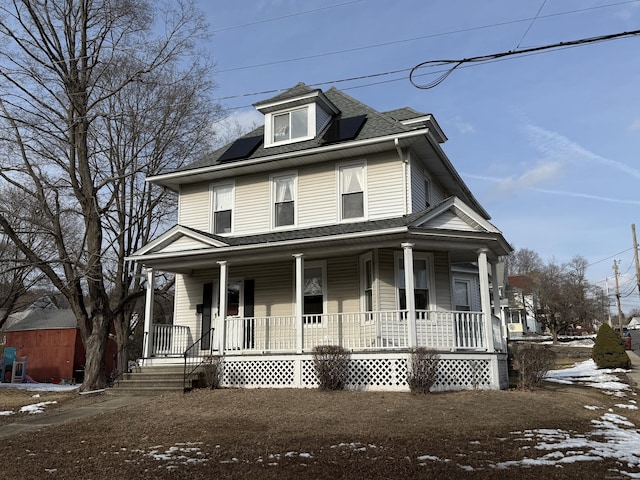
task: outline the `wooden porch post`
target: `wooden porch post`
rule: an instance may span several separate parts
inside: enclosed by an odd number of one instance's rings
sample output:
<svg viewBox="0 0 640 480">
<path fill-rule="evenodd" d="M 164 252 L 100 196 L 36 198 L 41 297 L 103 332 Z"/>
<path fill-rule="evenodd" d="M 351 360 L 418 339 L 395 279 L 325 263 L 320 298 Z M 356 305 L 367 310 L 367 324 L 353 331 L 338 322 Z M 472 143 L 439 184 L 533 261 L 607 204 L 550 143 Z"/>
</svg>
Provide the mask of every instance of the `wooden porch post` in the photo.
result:
<svg viewBox="0 0 640 480">
<path fill-rule="evenodd" d="M 505 320 L 502 316 L 501 305 L 500 285 L 498 275 L 497 262 L 491 262 L 491 274 L 493 290 L 493 315 L 500 319 L 501 331 L 503 339 L 503 342 L 506 342 L 507 335 L 506 324 Z"/>
<path fill-rule="evenodd" d="M 155 279 L 154 270 L 151 268 L 146 268 L 146 283 L 145 306 L 144 328 L 143 343 L 143 349 L 142 356 L 146 359 L 151 357 L 152 349 L 153 321 L 154 301 Z"/>
<path fill-rule="evenodd" d="M 303 353 L 303 307 L 304 283 L 304 255 L 301 253 L 292 255 L 295 259 L 295 311 L 294 309 L 296 328 L 296 353 Z"/>
<path fill-rule="evenodd" d="M 414 279 L 413 256 L 412 248 L 415 245 L 411 243 L 402 243 L 404 266 L 405 288 L 405 294 L 407 313 L 408 347 L 413 348 L 417 347 L 415 299 L 414 290 Z"/>
<path fill-rule="evenodd" d="M 217 317 L 215 323 L 215 333 L 217 333 L 218 345 L 218 350 L 219 354 L 224 354 L 225 344 L 225 322 L 227 310 L 227 298 L 228 276 L 228 266 L 227 261 L 217 261 L 220 268 L 219 273 L 219 308 Z"/>
<path fill-rule="evenodd" d="M 485 339 L 487 351 L 494 352 L 495 348 L 493 341 L 492 314 L 490 296 L 488 267 L 487 256 L 487 249 L 480 249 L 478 252 L 478 263 L 480 290 L 481 306 L 484 318 L 485 332 Z"/>
</svg>

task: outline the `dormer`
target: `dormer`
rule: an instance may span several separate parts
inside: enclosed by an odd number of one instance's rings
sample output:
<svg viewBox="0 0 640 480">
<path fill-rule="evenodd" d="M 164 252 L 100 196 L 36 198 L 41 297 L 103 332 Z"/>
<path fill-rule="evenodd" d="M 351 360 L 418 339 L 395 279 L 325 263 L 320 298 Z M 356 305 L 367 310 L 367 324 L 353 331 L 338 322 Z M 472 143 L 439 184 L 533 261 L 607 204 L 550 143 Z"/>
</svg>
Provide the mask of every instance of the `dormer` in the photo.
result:
<svg viewBox="0 0 640 480">
<path fill-rule="evenodd" d="M 308 88 L 304 83 L 300 83 L 291 89 L 271 99 L 256 103 L 254 107 L 265 115 L 264 140 L 264 147 L 267 148 L 299 142 L 316 138 L 321 131 L 327 126 L 333 116 L 337 115 L 339 111 L 328 99 L 321 90 Z"/>
<path fill-rule="evenodd" d="M 404 107 L 402 108 L 387 112 L 384 113 L 390 116 L 401 123 L 405 126 L 412 129 L 419 129 L 428 128 L 431 135 L 437 142 L 441 144 L 447 141 L 447 138 L 432 114 L 420 113 L 409 107 Z"/>
</svg>

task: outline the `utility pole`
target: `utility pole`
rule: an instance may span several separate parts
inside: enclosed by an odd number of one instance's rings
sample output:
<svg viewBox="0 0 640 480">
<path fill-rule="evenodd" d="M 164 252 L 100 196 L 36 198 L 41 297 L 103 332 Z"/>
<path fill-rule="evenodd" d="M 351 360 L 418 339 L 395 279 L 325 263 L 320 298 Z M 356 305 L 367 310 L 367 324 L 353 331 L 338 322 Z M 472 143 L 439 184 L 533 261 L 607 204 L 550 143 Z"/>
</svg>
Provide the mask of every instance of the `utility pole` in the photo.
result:
<svg viewBox="0 0 640 480">
<path fill-rule="evenodd" d="M 622 311 L 621 307 L 619 287 L 618 276 L 618 266 L 616 261 L 614 260 L 613 266 L 615 281 L 615 289 L 617 304 L 618 312 L 619 334 L 622 338 L 623 335 L 622 318 Z"/>
<path fill-rule="evenodd" d="M 636 277 L 639 296 L 640 294 L 640 263 L 638 255 L 638 245 L 637 241 L 636 236 L 635 224 L 632 224 L 633 245 L 634 249 L 634 254 L 636 270 Z"/>
</svg>

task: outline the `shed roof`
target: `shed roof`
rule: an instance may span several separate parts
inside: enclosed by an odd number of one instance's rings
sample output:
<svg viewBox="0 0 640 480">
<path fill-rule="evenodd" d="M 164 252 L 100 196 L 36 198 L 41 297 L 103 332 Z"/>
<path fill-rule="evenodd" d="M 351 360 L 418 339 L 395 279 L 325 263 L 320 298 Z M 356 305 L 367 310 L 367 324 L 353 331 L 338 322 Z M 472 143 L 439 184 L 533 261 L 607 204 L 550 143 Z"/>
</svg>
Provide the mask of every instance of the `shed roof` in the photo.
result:
<svg viewBox="0 0 640 480">
<path fill-rule="evenodd" d="M 71 309 L 64 309 L 38 308 L 29 310 L 23 318 L 17 320 L 5 329 L 6 332 L 30 330 L 57 329 L 69 329 L 76 328 L 76 318 Z"/>
</svg>

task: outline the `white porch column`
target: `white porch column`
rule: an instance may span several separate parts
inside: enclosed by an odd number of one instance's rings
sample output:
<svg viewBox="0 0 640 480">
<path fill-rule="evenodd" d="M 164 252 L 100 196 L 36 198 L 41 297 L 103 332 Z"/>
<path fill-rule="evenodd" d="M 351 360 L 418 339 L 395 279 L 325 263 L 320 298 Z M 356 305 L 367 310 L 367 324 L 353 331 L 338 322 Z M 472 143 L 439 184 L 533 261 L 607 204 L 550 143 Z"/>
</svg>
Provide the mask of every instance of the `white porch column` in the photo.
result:
<svg viewBox="0 0 640 480">
<path fill-rule="evenodd" d="M 414 279 L 413 256 L 413 252 L 412 251 L 414 244 L 410 243 L 402 243 L 403 252 L 405 285 L 405 294 L 407 313 L 408 347 L 413 348 L 417 347 L 415 299 L 414 290 Z"/>
<path fill-rule="evenodd" d="M 225 322 L 227 310 L 227 298 L 228 276 L 228 265 L 226 261 L 218 261 L 219 269 L 219 307 L 218 314 L 215 321 L 215 333 L 217 333 L 218 345 L 218 350 L 219 354 L 224 354 L 225 340 Z"/>
<path fill-rule="evenodd" d="M 501 306 L 500 284 L 499 282 L 498 273 L 497 262 L 491 262 L 491 275 L 493 291 L 493 315 L 500 319 L 501 332 L 503 345 L 501 345 L 501 349 L 506 345 L 507 333 L 507 328 L 506 321 L 503 317 Z"/>
<path fill-rule="evenodd" d="M 492 313 L 490 297 L 489 280 L 487 256 L 487 249 L 480 249 L 478 252 L 478 264 L 480 288 L 480 292 L 481 306 L 484 318 L 485 334 L 485 340 L 488 352 L 495 352 L 493 340 L 492 318 Z"/>
<path fill-rule="evenodd" d="M 295 310 L 294 310 L 296 329 L 296 349 L 297 353 L 302 353 L 304 344 L 303 333 L 303 307 L 304 285 L 304 255 L 301 253 L 292 255 L 295 259 Z"/>
<path fill-rule="evenodd" d="M 152 351 L 153 320 L 155 280 L 154 270 L 151 268 L 146 268 L 146 286 L 144 324 L 143 347 L 142 355 L 144 359 L 150 358 Z"/>
</svg>

